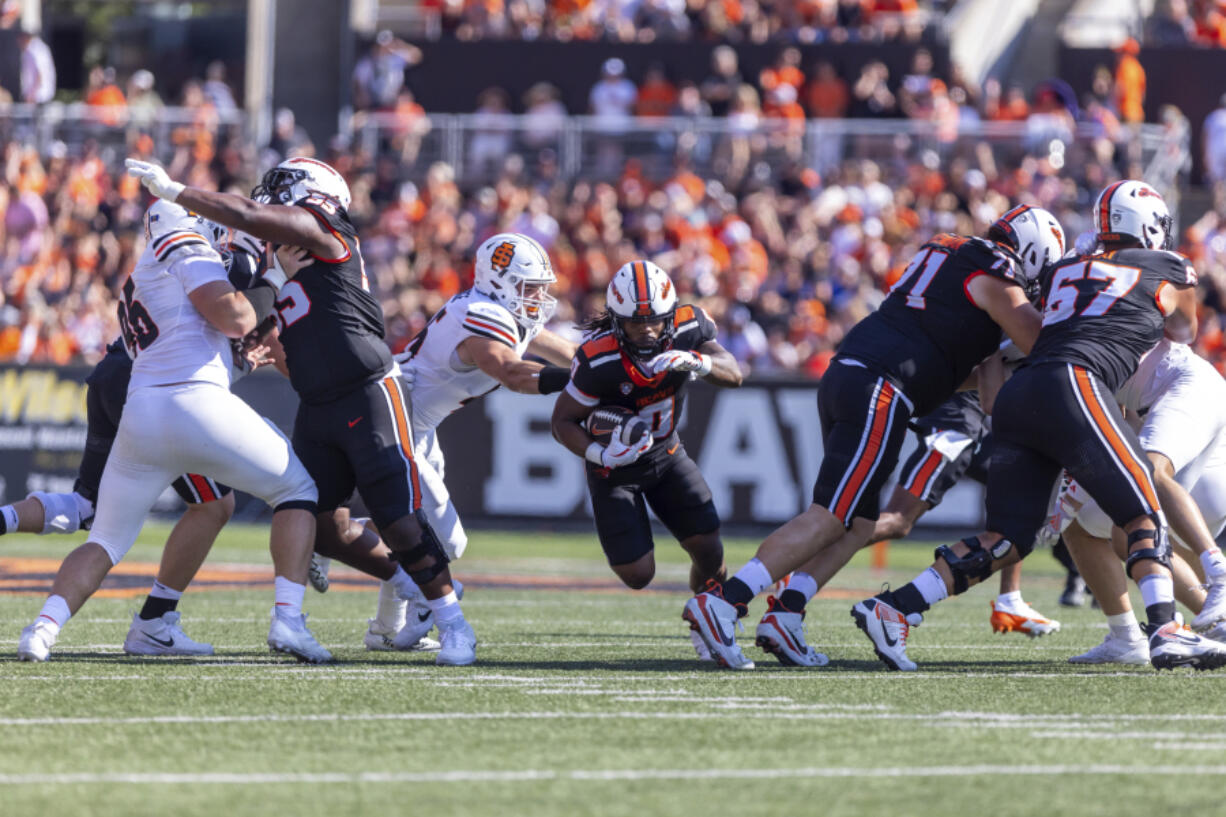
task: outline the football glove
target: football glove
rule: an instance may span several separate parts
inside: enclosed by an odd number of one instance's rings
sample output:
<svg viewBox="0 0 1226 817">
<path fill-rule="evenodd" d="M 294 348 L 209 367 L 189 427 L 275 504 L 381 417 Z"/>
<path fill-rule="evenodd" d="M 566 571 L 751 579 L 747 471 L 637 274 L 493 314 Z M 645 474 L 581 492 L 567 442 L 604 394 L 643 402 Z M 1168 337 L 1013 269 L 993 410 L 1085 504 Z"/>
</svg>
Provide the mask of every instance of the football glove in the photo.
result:
<svg viewBox="0 0 1226 817">
<path fill-rule="evenodd" d="M 712 358 L 708 355 L 689 351 L 677 350 L 671 350 L 657 355 L 650 360 L 648 364 L 653 375 L 667 371 L 692 372 L 701 377 L 710 373 L 713 365 Z"/>
<path fill-rule="evenodd" d="M 164 169 L 157 164 L 129 158 L 124 161 L 128 174 L 139 179 L 142 184 L 156 197 L 173 203 L 185 188 L 184 184 L 172 181 Z"/>
<path fill-rule="evenodd" d="M 653 437 L 650 428 L 645 428 L 639 439 L 628 446 L 620 441 L 620 427 L 613 432 L 611 442 L 599 452 L 600 466 L 611 469 L 629 465 L 636 461 L 642 454 L 649 450 L 653 442 Z"/>
<path fill-rule="evenodd" d="M 399 364 L 400 376 L 402 383 L 407 390 L 411 392 L 415 386 L 416 376 L 416 364 L 411 360 L 407 360 Z"/>
</svg>

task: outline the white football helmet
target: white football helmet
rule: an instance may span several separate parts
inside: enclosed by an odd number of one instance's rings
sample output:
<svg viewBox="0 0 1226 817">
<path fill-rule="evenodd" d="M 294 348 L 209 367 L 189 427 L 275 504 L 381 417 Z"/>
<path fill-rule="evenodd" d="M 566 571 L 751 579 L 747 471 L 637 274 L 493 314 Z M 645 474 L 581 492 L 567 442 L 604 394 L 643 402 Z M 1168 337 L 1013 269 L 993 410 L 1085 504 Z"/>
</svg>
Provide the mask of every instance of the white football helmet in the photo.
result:
<svg viewBox="0 0 1226 817">
<path fill-rule="evenodd" d="M 1148 249 L 1171 249 L 1173 245 L 1173 222 L 1166 204 L 1160 194 L 1151 186 L 1143 182 L 1132 180 L 1125 180 L 1110 185 L 1101 192 L 1094 205 L 1094 220 L 1100 242 L 1117 243 L 1133 239 Z"/>
<path fill-rule="evenodd" d="M 207 240 L 212 247 L 220 252 L 228 246 L 230 229 L 222 226 L 165 199 L 157 199 L 147 210 L 144 217 L 145 238 L 147 242 L 152 242 L 170 233 L 178 231 L 186 231 L 198 234 Z"/>
<path fill-rule="evenodd" d="M 641 359 L 648 359 L 671 348 L 674 332 L 674 318 L 677 301 L 676 291 L 670 278 L 660 267 L 646 260 L 637 260 L 625 264 L 615 273 L 608 286 L 606 303 L 614 333 L 623 347 Z M 654 343 L 646 347 L 637 346 L 629 340 L 624 327 L 625 322 L 652 322 L 665 320 L 664 329 Z"/>
<path fill-rule="evenodd" d="M 487 239 L 477 250 L 474 269 L 474 289 L 493 299 L 507 309 L 526 331 L 544 324 L 552 317 L 557 303 L 556 298 L 548 294 L 547 289 L 556 279 L 548 254 L 536 240 L 522 234 L 502 233 Z"/>
<path fill-rule="evenodd" d="M 348 185 L 340 173 L 326 163 L 308 157 L 295 157 L 284 161 L 265 173 L 259 185 L 252 191 L 251 198 L 262 202 L 290 205 L 295 204 L 313 193 L 321 194 L 338 202 L 343 209 L 347 210 L 351 202 L 351 195 Z"/>
<path fill-rule="evenodd" d="M 1063 257 L 1066 245 L 1064 231 L 1055 216 L 1045 209 L 1020 205 L 1003 214 L 989 229 L 988 238 L 1011 248 L 1021 261 L 1023 274 L 1026 283 L 1037 281 L 1044 268 Z"/>
</svg>

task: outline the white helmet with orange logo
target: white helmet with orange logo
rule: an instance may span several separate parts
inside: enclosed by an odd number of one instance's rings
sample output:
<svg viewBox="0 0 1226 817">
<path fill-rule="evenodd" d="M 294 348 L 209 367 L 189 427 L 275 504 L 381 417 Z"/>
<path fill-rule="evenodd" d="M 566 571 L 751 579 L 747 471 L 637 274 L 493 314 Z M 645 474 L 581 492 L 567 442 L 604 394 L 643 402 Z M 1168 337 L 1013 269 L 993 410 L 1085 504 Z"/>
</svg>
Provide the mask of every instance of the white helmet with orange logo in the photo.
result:
<svg viewBox="0 0 1226 817">
<path fill-rule="evenodd" d="M 623 265 L 614 275 L 608 286 L 606 306 L 610 314 L 614 334 L 625 349 L 641 359 L 649 359 L 671 347 L 674 334 L 674 318 L 677 301 L 676 291 L 670 278 L 660 267 L 646 260 L 636 260 Z M 628 322 L 653 322 L 665 320 L 664 327 L 656 341 L 647 347 L 637 346 L 628 339 L 623 325 Z"/>
<path fill-rule="evenodd" d="M 545 289 L 557 280 L 548 255 L 537 241 L 523 234 L 503 233 L 487 239 L 477 250 L 474 268 L 474 289 L 498 302 L 507 309 L 524 329 L 544 324 L 552 317 L 557 301 Z"/>
<path fill-rule="evenodd" d="M 1168 208 L 1161 195 L 1151 186 L 1143 182 L 1132 180 L 1125 180 L 1110 185 L 1102 191 L 1095 202 L 1094 217 L 1098 241 L 1109 243 L 1130 243 L 1129 239 L 1135 240 L 1148 249 L 1171 249 L 1173 245 L 1173 221 Z"/>
</svg>

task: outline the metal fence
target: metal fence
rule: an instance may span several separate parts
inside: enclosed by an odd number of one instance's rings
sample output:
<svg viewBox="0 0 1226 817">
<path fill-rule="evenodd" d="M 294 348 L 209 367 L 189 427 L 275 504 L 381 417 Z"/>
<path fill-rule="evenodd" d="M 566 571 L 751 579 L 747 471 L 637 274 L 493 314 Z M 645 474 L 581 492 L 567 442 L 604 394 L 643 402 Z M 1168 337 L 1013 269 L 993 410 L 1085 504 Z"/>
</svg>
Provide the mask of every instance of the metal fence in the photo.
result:
<svg viewBox="0 0 1226 817">
<path fill-rule="evenodd" d="M 613 120 L 594 116 L 483 114 L 403 115 L 381 113 L 357 115 L 344 123 L 342 130 L 368 152 L 394 156 L 420 174 L 434 162 L 446 162 L 464 181 L 477 182 L 495 179 L 511 155 L 530 163 L 547 163 L 563 177 L 616 178 L 630 161 L 637 162 L 647 178 L 667 178 L 681 160 L 697 173 L 720 176 L 737 162 L 748 162 L 750 171 L 775 173 L 791 165 L 828 171 L 849 158 L 941 164 L 963 156 L 978 165 L 985 146 L 998 164 L 1013 167 L 1027 157 L 1046 158 L 1057 166 L 1077 167 L 1102 145 L 1103 133 L 1095 124 L 1081 123 L 1070 129 L 1058 118 L 1036 116 L 1022 122 L 957 122 L 943 125 L 914 119 L 848 120 L 820 119 L 794 122 L 766 119 L 755 122 L 729 117 L 658 118 Z M 1121 162 L 1138 160 L 1154 183 L 1170 184 L 1187 155 L 1186 133 L 1175 133 L 1155 124 L 1119 130 L 1114 151 Z"/>
</svg>

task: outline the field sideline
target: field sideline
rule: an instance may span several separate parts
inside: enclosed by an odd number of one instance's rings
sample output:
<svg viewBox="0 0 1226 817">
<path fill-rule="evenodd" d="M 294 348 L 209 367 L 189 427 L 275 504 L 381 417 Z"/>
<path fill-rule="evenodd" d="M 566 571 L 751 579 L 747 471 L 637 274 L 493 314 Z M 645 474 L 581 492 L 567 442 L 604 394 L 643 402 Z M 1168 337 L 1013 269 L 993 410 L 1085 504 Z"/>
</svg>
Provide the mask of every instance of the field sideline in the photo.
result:
<svg viewBox="0 0 1226 817">
<path fill-rule="evenodd" d="M 1147 668 L 1073 668 L 1064 659 L 1101 641 L 1106 623 L 1095 609 L 1059 609 L 1060 567 L 1044 552 L 1028 560 L 1023 589 L 1031 604 L 1064 622 L 1063 632 L 1036 641 L 990 633 L 987 587 L 946 604 L 911 636 L 919 673 L 887 673 L 847 614 L 853 597 L 908 580 L 931 557 L 931 545 L 894 545 L 885 572 L 858 561 L 810 608 L 809 639 L 832 658 L 821 670 L 784 669 L 750 645 L 763 602 L 755 601 L 741 641 L 759 669 L 733 675 L 696 663 L 680 614 L 686 570 L 679 547 L 662 544 L 657 592 L 618 591 L 591 535 L 473 532 L 468 556 L 455 569 L 469 589 L 464 606 L 481 642 L 473 668 L 436 668 L 430 655 L 369 653 L 360 642 L 374 604 L 374 584 L 340 572 L 333 592 L 306 597 L 313 630 L 342 662 L 333 667 L 302 667 L 270 655 L 264 645 L 271 594 L 265 528 L 230 527 L 206 564 L 205 588 L 189 593 L 180 607 L 188 634 L 214 643 L 219 654 L 209 659 L 132 659 L 122 655 L 120 645 L 168 528 L 150 524 L 109 597 L 96 598 L 67 626 L 49 664 L 16 663 L 17 633 L 36 614 L 55 563 L 83 538 L 3 537 L 0 544 L 0 814 L 9 815 L 259 814 L 334 815 L 383 813 L 532 815 L 847 814 L 944 815 L 982 808 L 1001 815 L 1219 813 L 1226 766 L 1226 673 L 1155 673 Z M 727 561 L 736 567 L 752 552 L 755 542 L 732 540 Z"/>
</svg>

